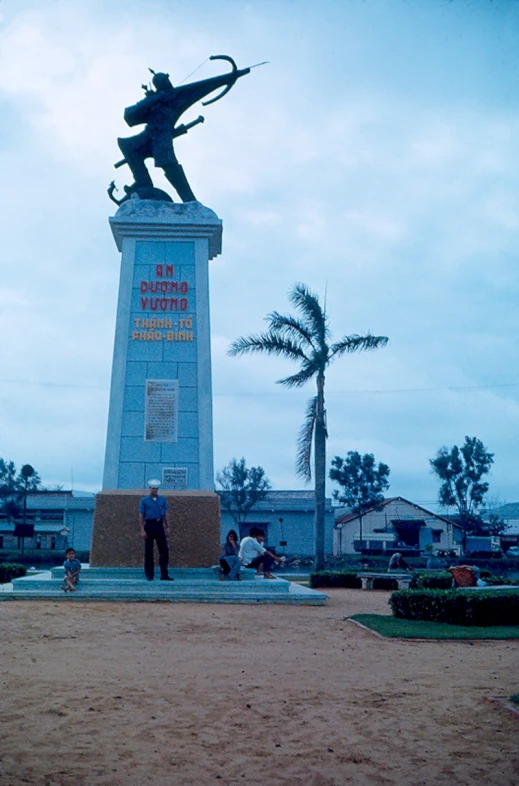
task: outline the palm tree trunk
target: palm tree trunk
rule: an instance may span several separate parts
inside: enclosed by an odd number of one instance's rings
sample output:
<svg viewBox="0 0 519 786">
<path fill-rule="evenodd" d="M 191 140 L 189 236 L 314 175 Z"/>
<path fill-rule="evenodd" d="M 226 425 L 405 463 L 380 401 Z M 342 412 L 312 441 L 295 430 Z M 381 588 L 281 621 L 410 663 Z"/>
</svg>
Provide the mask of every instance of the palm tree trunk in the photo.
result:
<svg viewBox="0 0 519 786">
<path fill-rule="evenodd" d="M 324 375 L 321 371 L 317 378 L 317 405 L 314 440 L 315 484 L 315 513 L 314 526 L 315 548 L 315 570 L 323 570 L 325 566 L 324 544 L 325 538 L 325 493 L 326 471 L 326 431 L 324 411 Z"/>
</svg>

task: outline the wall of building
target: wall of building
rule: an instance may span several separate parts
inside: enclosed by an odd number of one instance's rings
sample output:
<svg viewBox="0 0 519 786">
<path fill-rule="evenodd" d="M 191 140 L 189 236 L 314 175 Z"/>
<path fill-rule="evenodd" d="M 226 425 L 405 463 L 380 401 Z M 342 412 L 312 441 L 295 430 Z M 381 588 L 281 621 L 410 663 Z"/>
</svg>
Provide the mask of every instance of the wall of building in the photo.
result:
<svg viewBox="0 0 519 786">
<path fill-rule="evenodd" d="M 250 526 L 258 526 L 265 530 L 267 545 L 275 549 L 277 554 L 305 556 L 314 555 L 314 511 L 262 511 L 253 509 L 248 515 L 245 525 L 242 529 L 241 536 L 247 535 Z M 334 523 L 333 512 L 327 511 L 325 515 L 325 554 L 332 554 L 332 535 Z M 224 542 L 226 535 L 230 529 L 238 529 L 234 520 L 228 512 L 222 509 L 221 516 L 221 541 Z M 286 546 L 280 545 L 282 541 L 286 541 Z M 281 525 L 279 521 L 280 517 L 284 519 Z"/>
</svg>

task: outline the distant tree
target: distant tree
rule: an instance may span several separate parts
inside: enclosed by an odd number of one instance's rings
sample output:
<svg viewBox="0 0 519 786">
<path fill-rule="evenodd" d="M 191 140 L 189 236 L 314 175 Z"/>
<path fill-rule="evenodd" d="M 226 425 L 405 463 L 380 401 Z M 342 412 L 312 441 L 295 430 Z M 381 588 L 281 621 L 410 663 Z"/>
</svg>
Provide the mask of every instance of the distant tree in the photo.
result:
<svg viewBox="0 0 519 786">
<path fill-rule="evenodd" d="M 21 515 L 26 494 L 41 488 L 41 478 L 31 465 L 23 465 L 18 473 L 14 462 L 0 459 L 0 511 L 6 516 L 9 521 L 13 521 Z"/>
<path fill-rule="evenodd" d="M 228 353 L 235 356 L 250 353 L 262 353 L 285 357 L 299 364 L 299 371 L 277 382 L 288 387 L 301 387 L 311 380 L 316 381 L 316 395 L 308 401 L 305 421 L 299 433 L 296 473 L 308 483 L 311 479 L 311 460 L 313 448 L 315 512 L 314 525 L 315 570 L 324 569 L 326 456 L 327 429 L 324 392 L 326 371 L 333 361 L 345 354 L 374 350 L 387 345 L 388 337 L 369 334 L 344 336 L 339 341 L 332 343 L 328 317 L 318 298 L 306 285 L 299 283 L 294 286 L 289 295 L 289 299 L 299 313 L 283 315 L 275 311 L 267 315 L 268 332 L 235 339 Z"/>
<path fill-rule="evenodd" d="M 34 468 L 30 464 L 26 464 L 21 467 L 19 474 L 19 479 L 23 486 L 26 493 L 33 491 L 41 490 L 41 478 Z"/>
<path fill-rule="evenodd" d="M 362 455 L 356 451 L 349 451 L 344 459 L 338 456 L 333 459 L 329 477 L 343 488 L 339 491 L 334 489 L 333 494 L 334 499 L 350 508 L 352 512 L 359 516 L 359 522 L 361 549 L 363 548 L 363 535 L 362 524 L 363 514 L 368 510 L 381 504 L 384 500 L 384 492 L 389 486 L 388 478 L 390 473 L 389 466 L 380 462 L 377 467 L 373 453 Z"/>
<path fill-rule="evenodd" d="M 496 536 L 502 535 L 507 528 L 505 520 L 495 512 L 492 512 L 485 514 L 482 522 L 484 533 L 489 535 Z"/>
<path fill-rule="evenodd" d="M 216 481 L 221 487 L 219 493 L 221 504 L 231 515 L 239 527 L 244 523 L 250 510 L 260 501 L 264 499 L 271 487 L 269 480 L 265 475 L 265 471 L 261 466 L 247 468 L 245 458 L 239 461 L 232 459 L 229 464 L 216 474 Z"/>
<path fill-rule="evenodd" d="M 500 515 L 498 511 L 502 507 L 503 503 L 501 499 L 494 497 L 491 498 L 486 496 L 483 509 L 481 511 L 482 522 L 484 530 L 484 534 L 496 536 L 502 535 L 507 530 L 507 523 L 504 518 Z"/>
<path fill-rule="evenodd" d="M 484 524 L 480 512 L 483 506 L 485 497 L 489 488 L 489 484 L 482 481 L 483 476 L 489 472 L 494 460 L 494 454 L 488 452 L 482 441 L 475 437 L 466 436 L 464 444 L 459 448 L 456 444 L 450 449 L 443 447 L 439 450 L 435 458 L 430 460 L 432 471 L 437 475 L 441 482 L 439 490 L 439 501 L 442 506 L 449 507 L 455 506 L 458 512 L 457 521 L 462 530 L 463 536 L 463 547 L 465 551 L 467 534 L 481 534 Z"/>
<path fill-rule="evenodd" d="M 22 486 L 19 475 L 16 470 L 14 462 L 0 459 L 0 510 L 6 517 L 8 521 L 14 521 L 21 513 L 22 509 L 21 505 L 22 499 Z"/>
</svg>

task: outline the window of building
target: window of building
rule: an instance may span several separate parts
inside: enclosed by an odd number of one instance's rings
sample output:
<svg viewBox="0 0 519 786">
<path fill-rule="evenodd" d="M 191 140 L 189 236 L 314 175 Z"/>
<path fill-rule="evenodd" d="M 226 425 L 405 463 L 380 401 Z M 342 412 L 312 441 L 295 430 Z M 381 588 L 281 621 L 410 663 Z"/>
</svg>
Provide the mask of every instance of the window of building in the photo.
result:
<svg viewBox="0 0 519 786">
<path fill-rule="evenodd" d="M 444 530 L 438 529 L 433 529 L 432 532 L 432 542 L 435 543 L 441 543 L 441 538 L 443 531 Z"/>
</svg>

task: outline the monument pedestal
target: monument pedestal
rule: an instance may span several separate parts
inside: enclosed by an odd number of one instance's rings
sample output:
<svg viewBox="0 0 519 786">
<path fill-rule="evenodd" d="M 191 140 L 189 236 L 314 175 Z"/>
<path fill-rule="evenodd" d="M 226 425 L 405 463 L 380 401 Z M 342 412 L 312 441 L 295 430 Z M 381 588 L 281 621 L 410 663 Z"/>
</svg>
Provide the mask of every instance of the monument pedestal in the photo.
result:
<svg viewBox="0 0 519 786">
<path fill-rule="evenodd" d="M 214 490 L 208 262 L 221 251 L 222 222 L 213 211 L 196 202 L 181 204 L 134 198 L 123 203 L 110 223 L 118 249 L 122 252 L 103 483 L 103 490 L 96 499 L 90 564 L 97 566 L 130 567 L 143 565 L 143 545 L 138 524 L 138 501 L 148 491 L 147 482 L 155 477 L 161 481 L 160 493 L 168 498 L 172 515 L 171 566 L 200 567 L 212 565 L 217 558 L 220 539 L 219 500 Z"/>
<path fill-rule="evenodd" d="M 169 541 L 171 567 L 210 567 L 216 563 L 219 555 L 220 525 L 220 508 L 218 495 L 214 492 L 192 491 L 166 492 L 162 494 L 167 498 L 170 511 L 171 529 Z M 144 490 L 111 490 L 100 492 L 96 498 L 92 544 L 89 564 L 93 567 L 143 567 L 144 545 L 139 525 L 138 506 Z"/>
</svg>

